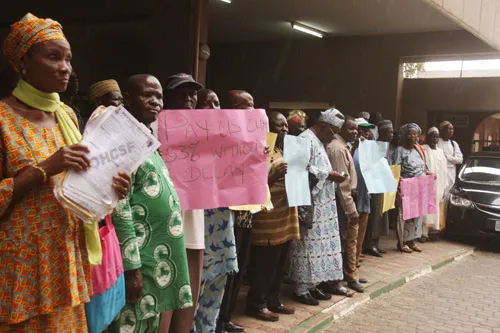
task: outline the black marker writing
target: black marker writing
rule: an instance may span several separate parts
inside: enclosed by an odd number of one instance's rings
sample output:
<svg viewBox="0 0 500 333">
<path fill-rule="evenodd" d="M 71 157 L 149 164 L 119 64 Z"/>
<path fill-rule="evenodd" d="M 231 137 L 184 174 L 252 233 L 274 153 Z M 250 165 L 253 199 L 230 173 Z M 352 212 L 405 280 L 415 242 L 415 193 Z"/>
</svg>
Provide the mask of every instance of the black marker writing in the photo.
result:
<svg viewBox="0 0 500 333">
<path fill-rule="evenodd" d="M 212 167 L 202 168 L 197 167 L 193 166 L 185 172 L 186 177 L 183 179 L 178 179 L 182 182 L 188 183 L 197 181 L 201 178 L 205 180 L 209 180 L 214 179 L 220 180 L 227 177 L 234 178 L 238 183 L 243 184 L 244 182 L 244 166 L 237 166 L 230 164 L 223 169 L 217 172 Z"/>
</svg>

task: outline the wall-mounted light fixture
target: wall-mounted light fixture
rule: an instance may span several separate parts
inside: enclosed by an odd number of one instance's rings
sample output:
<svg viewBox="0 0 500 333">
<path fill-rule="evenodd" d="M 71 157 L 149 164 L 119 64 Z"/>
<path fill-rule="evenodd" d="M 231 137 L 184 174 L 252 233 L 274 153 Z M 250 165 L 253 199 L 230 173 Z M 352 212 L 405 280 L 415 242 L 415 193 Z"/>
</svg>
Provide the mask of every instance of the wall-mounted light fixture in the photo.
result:
<svg viewBox="0 0 500 333">
<path fill-rule="evenodd" d="M 226 3 L 230 3 L 233 1 L 231 0 L 219 0 Z"/>
<path fill-rule="evenodd" d="M 320 31 L 302 24 L 295 22 L 291 22 L 291 24 L 292 28 L 311 35 L 315 36 L 319 38 L 323 38 L 323 32 Z"/>
</svg>

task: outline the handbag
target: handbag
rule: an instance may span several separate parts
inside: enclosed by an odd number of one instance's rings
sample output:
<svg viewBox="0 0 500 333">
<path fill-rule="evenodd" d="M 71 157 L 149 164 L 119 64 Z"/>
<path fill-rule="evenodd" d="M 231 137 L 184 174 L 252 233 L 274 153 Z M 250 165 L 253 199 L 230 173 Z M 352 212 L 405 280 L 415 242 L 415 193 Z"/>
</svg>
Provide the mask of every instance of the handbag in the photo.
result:
<svg viewBox="0 0 500 333">
<path fill-rule="evenodd" d="M 103 257 L 101 265 L 91 267 L 91 273 L 93 288 L 93 294 L 89 303 L 85 305 L 88 329 L 89 333 L 101 333 L 109 326 L 125 305 L 125 288 L 123 264 L 118 239 L 110 216 L 106 216 L 105 221 L 105 226 L 99 229 Z"/>
<path fill-rule="evenodd" d="M 299 206 L 298 209 L 299 224 L 304 226 L 305 228 L 310 229 L 313 227 L 312 222 L 314 214 L 314 207 L 312 201 L 310 206 Z M 313 174 L 310 171 L 308 175 L 309 186 L 310 192 L 316 186 L 319 181 L 317 177 Z"/>
</svg>

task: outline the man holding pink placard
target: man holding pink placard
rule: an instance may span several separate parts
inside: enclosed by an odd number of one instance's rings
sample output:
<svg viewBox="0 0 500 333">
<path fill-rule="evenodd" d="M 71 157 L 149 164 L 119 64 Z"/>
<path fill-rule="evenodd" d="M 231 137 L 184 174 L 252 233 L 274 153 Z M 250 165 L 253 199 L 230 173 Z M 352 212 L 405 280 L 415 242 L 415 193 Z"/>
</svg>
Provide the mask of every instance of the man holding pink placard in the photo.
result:
<svg viewBox="0 0 500 333">
<path fill-rule="evenodd" d="M 172 331 L 182 333 L 190 330 L 198 300 L 202 277 L 203 259 L 205 245 L 204 228 L 204 211 L 201 209 L 186 209 L 181 198 L 181 204 L 182 212 L 181 212 L 185 238 L 185 244 L 188 261 L 190 280 L 192 292 L 193 307 L 187 308 L 174 312 L 172 316 L 164 315 L 161 323 L 160 332 L 165 332 Z M 166 109 L 177 110 L 190 110 L 196 107 L 198 91 L 204 87 L 201 84 L 195 81 L 191 75 L 183 73 L 179 73 L 171 76 L 167 79 L 164 86 L 165 90 L 165 103 Z M 172 169 L 170 165 L 166 162 L 173 178 L 179 175 L 178 170 Z M 161 156 L 166 163 L 165 157 Z M 174 183 L 177 189 L 178 184 Z M 160 133 L 159 137 L 163 137 Z"/>
</svg>

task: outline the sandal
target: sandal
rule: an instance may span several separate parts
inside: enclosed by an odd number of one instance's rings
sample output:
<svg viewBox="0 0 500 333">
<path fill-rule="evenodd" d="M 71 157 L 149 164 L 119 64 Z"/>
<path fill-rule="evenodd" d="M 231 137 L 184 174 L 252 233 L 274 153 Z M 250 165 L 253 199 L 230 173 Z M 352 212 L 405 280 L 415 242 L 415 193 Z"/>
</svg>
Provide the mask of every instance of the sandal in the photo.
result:
<svg viewBox="0 0 500 333">
<path fill-rule="evenodd" d="M 404 245 L 401 249 L 400 251 L 404 253 L 411 253 L 413 252 L 412 247 L 411 249 L 408 245 Z"/>
<path fill-rule="evenodd" d="M 410 249 L 416 252 L 422 252 L 422 249 L 416 244 L 412 241 L 408 242 L 407 243 L 407 247 L 408 245 Z"/>
<path fill-rule="evenodd" d="M 402 248 L 398 242 L 397 246 L 398 250 L 403 253 L 411 253 L 413 252 L 411 248 L 407 245 L 405 244 Z"/>
</svg>

